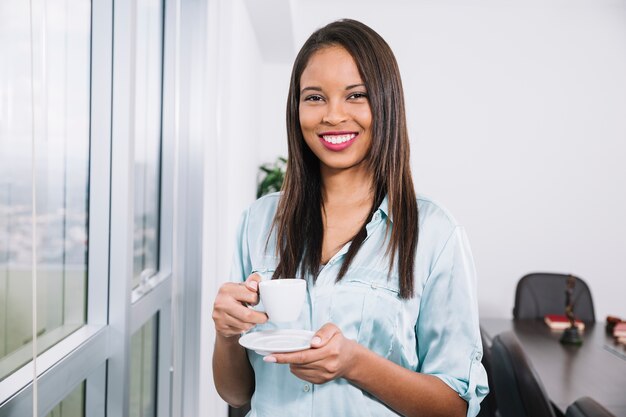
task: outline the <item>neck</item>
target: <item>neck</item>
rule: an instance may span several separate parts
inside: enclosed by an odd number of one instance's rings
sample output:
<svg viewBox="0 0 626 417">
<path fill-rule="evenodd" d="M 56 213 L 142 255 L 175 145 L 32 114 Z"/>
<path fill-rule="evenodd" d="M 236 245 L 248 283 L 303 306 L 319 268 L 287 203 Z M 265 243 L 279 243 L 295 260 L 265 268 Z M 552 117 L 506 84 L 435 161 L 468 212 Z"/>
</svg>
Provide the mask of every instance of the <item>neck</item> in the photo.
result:
<svg viewBox="0 0 626 417">
<path fill-rule="evenodd" d="M 324 206 L 351 205 L 359 205 L 363 204 L 370 205 L 373 203 L 373 176 L 361 165 L 354 169 L 342 170 L 336 170 L 322 169 L 321 173 L 322 179 L 322 198 Z"/>
</svg>

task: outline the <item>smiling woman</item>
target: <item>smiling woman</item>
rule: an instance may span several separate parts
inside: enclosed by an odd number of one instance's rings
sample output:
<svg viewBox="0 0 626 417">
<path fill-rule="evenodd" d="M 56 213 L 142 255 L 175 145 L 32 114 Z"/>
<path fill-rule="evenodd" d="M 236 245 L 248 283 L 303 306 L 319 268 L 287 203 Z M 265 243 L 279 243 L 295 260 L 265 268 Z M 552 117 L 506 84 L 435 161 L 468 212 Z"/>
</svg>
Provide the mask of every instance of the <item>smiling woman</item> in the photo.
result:
<svg viewBox="0 0 626 417">
<path fill-rule="evenodd" d="M 315 59 L 310 62 L 301 76 L 301 89 L 299 110 L 302 133 L 308 146 L 319 159 L 321 170 L 352 169 L 366 169 L 363 164 L 371 145 L 371 124 L 372 116 L 366 89 L 353 58 L 344 48 L 338 46 L 325 48 L 317 53 Z"/>
<path fill-rule="evenodd" d="M 217 333 L 213 362 L 215 384 L 221 396 L 234 407 L 251 402 L 251 416 L 300 415 L 382 416 L 415 415 L 475 417 L 488 390 L 482 359 L 475 288 L 475 271 L 464 229 L 442 208 L 429 199 L 415 196 L 409 163 L 409 149 L 400 76 L 392 51 L 383 39 L 368 26 L 353 20 L 340 20 L 318 30 L 305 42 L 294 63 L 287 105 L 288 163 L 282 191 L 260 198 L 245 211 L 240 225 L 231 281 L 221 287 L 215 300 L 213 316 Z M 296 277 L 305 280 L 308 294 L 301 315 L 291 323 L 275 323 L 262 312 L 247 307 L 259 303 L 259 281 Z M 238 343 L 243 332 L 287 337 L 294 328 L 311 334 L 310 342 L 294 353 L 280 344 L 252 347 L 247 336 Z"/>
</svg>

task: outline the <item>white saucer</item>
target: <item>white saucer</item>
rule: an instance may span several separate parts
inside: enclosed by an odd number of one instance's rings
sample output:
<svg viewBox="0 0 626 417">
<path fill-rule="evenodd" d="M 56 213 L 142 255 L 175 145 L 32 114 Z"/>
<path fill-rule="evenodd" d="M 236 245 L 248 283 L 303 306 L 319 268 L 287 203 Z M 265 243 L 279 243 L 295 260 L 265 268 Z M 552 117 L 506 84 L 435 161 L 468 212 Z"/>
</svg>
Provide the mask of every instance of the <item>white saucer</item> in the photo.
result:
<svg viewBox="0 0 626 417">
<path fill-rule="evenodd" d="M 239 339 L 239 343 L 244 347 L 264 356 L 273 353 L 280 353 L 293 352 L 303 350 L 310 348 L 311 340 L 315 333 L 311 331 L 292 329 L 278 329 L 276 330 L 269 330 L 249 333 L 244 335 Z"/>
</svg>

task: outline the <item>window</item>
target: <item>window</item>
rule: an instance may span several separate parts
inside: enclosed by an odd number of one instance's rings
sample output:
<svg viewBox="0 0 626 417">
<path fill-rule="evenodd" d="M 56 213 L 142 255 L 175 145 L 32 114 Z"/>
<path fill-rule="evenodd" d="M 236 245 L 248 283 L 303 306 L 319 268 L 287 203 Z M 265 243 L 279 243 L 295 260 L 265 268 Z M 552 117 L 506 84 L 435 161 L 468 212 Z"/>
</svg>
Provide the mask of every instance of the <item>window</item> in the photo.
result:
<svg viewBox="0 0 626 417">
<path fill-rule="evenodd" d="M 144 325 L 131 337 L 130 396 L 130 417 L 155 417 L 156 406 L 157 358 L 157 337 L 158 321 L 155 316 Z"/>
<path fill-rule="evenodd" d="M 160 210 L 159 206 L 160 194 L 161 123 L 163 22 L 163 6 L 160 0 L 140 0 L 137 6 L 135 82 L 135 113 L 134 186 L 134 217 L 135 221 L 134 248 L 133 288 L 143 284 L 158 271 L 159 251 L 159 226 Z"/>
<path fill-rule="evenodd" d="M 85 383 L 83 382 L 75 389 L 50 412 L 46 417 L 85 417 Z"/>
<path fill-rule="evenodd" d="M 35 156 L 37 275 L 37 331 L 39 352 L 43 352 L 85 323 L 86 307 L 88 177 L 89 163 L 90 35 L 91 10 L 88 2 L 75 0 L 64 2 L 49 0 L 46 10 L 46 27 L 35 26 L 32 46 L 35 58 L 33 63 L 34 109 L 31 93 L 31 63 L 30 12 L 28 2 L 14 1 L 0 3 L 0 48 L 3 56 L 0 62 L 0 380 L 32 359 L 33 264 L 32 219 L 33 151 Z M 31 144 L 35 133 L 35 150 Z M 45 38 L 45 54 L 41 54 Z"/>
<path fill-rule="evenodd" d="M 163 108 L 163 91 L 173 97 L 176 77 L 164 57 L 175 55 L 178 3 L 150 0 L 112 2 L 108 0 L 54 0 L 38 1 L 0 0 L 0 240 L 0 415 L 33 416 L 33 404 L 37 404 L 37 414 L 53 417 L 114 416 L 168 417 L 171 409 L 172 323 L 172 270 L 174 182 L 174 108 Z M 36 214 L 36 240 L 32 238 L 32 214 Z M 36 370 L 32 358 L 34 341 L 38 348 Z M 36 309 L 37 325 L 33 332 L 32 313 Z M 167 77 L 164 81 L 163 62 L 168 64 Z M 171 30 L 165 43 L 165 22 Z M 163 119 L 169 135 L 162 135 Z M 33 296 L 33 282 L 37 282 L 37 294 Z M 36 269 L 31 260 L 36 251 Z M 35 194 L 36 213 L 32 209 Z"/>
</svg>

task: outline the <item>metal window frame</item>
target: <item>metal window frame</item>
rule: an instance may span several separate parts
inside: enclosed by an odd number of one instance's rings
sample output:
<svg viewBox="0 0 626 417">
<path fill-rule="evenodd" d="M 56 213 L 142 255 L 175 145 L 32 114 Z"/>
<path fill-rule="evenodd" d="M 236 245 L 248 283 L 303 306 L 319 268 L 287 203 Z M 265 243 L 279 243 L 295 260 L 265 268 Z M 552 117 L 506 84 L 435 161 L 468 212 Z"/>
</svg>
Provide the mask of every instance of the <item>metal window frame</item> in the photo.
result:
<svg viewBox="0 0 626 417">
<path fill-rule="evenodd" d="M 201 317 L 203 252 L 204 202 L 205 167 L 206 128 L 209 99 L 207 92 L 207 73 L 208 11 L 214 2 L 197 0 L 189 1 L 176 0 L 175 10 L 169 16 L 176 15 L 178 28 L 175 38 L 178 48 L 175 54 L 170 55 L 175 80 L 179 83 L 172 89 L 178 94 L 171 102 L 174 107 L 174 113 L 177 124 L 174 128 L 177 135 L 176 151 L 177 165 L 174 187 L 174 195 L 177 207 L 173 222 L 174 285 L 173 296 L 173 368 L 172 417 L 200 416 L 200 396 L 207 395 L 198 391 L 203 376 L 199 367 L 203 355 L 201 339 L 203 321 Z"/>
<path fill-rule="evenodd" d="M 168 417 L 170 413 L 172 330 L 171 309 L 172 289 L 173 183 L 174 160 L 176 156 L 172 151 L 174 136 L 168 132 L 173 115 L 166 105 L 166 95 L 173 81 L 166 74 L 166 66 L 162 65 L 161 163 L 159 239 L 159 272 L 149 280 L 146 286 L 137 291 L 131 290 L 131 280 L 133 272 L 134 195 L 133 191 L 134 159 L 134 127 L 132 123 L 134 111 L 135 43 L 136 1 L 115 0 L 114 25 L 113 104 L 111 146 L 112 158 L 115 168 L 111 170 L 111 241 L 116 243 L 110 247 L 110 294 L 115 294 L 116 302 L 112 298 L 109 303 L 109 322 L 112 336 L 110 342 L 111 352 L 107 367 L 107 382 L 106 415 L 110 417 L 124 417 L 128 414 L 130 382 L 130 339 L 141 327 L 158 314 L 157 387 L 155 394 L 157 417 Z M 170 51 L 166 46 L 171 36 L 168 27 L 172 22 L 170 1 L 164 1 L 162 63 L 168 62 Z"/>
<path fill-rule="evenodd" d="M 109 353 L 108 349 L 110 332 L 107 326 L 108 298 L 108 282 L 110 170 L 110 156 L 112 32 L 112 0 L 93 0 L 91 10 L 91 62 L 89 178 L 89 237 L 87 297 L 87 323 L 76 331 L 37 357 L 38 379 L 38 407 L 40 416 L 45 416 L 77 386 L 83 381 L 87 382 L 86 407 L 89 417 L 103 417 L 105 411 L 103 405 L 105 390 L 97 389 L 105 380 L 105 364 Z M 33 388 L 32 377 L 33 362 L 31 361 L 0 383 L 0 417 L 32 415 Z"/>
<path fill-rule="evenodd" d="M 177 125 L 173 122 L 175 108 L 165 104 L 174 94 L 176 74 L 163 65 L 161 188 L 160 243 L 159 272 L 151 281 L 151 290 L 131 299 L 133 212 L 133 155 L 134 147 L 132 126 L 134 69 L 134 51 L 132 40 L 135 22 L 136 1 L 116 0 L 93 0 L 91 12 L 91 62 L 89 198 L 89 237 L 87 297 L 87 323 L 37 358 L 39 405 L 39 416 L 45 416 L 77 386 L 86 380 L 85 415 L 91 417 L 126 416 L 128 411 L 130 338 L 133 333 L 158 313 L 158 356 L 156 404 L 158 417 L 167 417 L 171 415 L 172 309 L 172 268 L 175 152 L 174 138 Z M 0 417 L 32 415 L 32 361 L 0 382 Z M 174 15 L 179 0 L 165 1 L 164 12 L 163 62 L 169 62 L 176 52 L 173 38 L 178 22 Z"/>
</svg>

